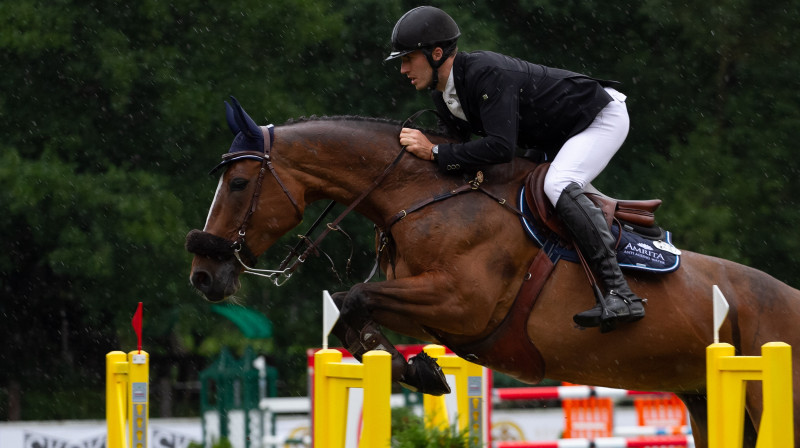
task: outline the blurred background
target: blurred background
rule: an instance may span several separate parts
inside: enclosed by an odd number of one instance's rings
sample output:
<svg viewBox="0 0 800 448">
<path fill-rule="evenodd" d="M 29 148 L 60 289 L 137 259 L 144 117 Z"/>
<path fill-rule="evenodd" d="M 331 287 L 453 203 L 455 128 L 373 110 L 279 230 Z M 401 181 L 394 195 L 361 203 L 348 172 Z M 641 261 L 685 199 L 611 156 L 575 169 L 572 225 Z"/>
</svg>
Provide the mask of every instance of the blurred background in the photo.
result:
<svg viewBox="0 0 800 448">
<path fill-rule="evenodd" d="M 372 224 L 352 216 L 343 225 L 356 243 L 353 278 L 339 285 L 324 259 L 311 260 L 280 289 L 263 280 L 246 278 L 238 297 L 244 306 L 274 323 L 271 332 L 250 331 L 203 300 L 188 284 L 190 255 L 182 248 L 187 231 L 202 227 L 218 180 L 207 174 L 233 139 L 225 122 L 223 101 L 234 94 L 258 124 L 281 123 L 300 116 L 348 114 L 403 119 L 417 110 L 432 107 L 427 94 L 417 92 L 399 72 L 399 62 L 384 63 L 394 22 L 417 3 L 398 0 L 234 0 L 223 2 L 188 0 L 91 1 L 71 0 L 7 0 L 0 3 L 0 377 L 0 420 L 104 418 L 104 355 L 111 350 L 134 350 L 136 341 L 130 322 L 138 301 L 144 302 L 144 347 L 151 355 L 151 417 L 190 417 L 199 414 L 198 374 L 226 347 L 239 357 L 248 345 L 278 369 L 277 396 L 306 396 L 306 348 L 320 346 L 321 290 L 340 291 L 367 277 L 374 258 Z M 799 2 L 742 0 L 685 1 L 505 0 L 443 0 L 432 3 L 448 12 L 461 27 L 460 51 L 494 50 L 538 63 L 622 82 L 633 125 L 626 143 L 595 185 L 618 198 L 663 198 L 658 222 L 673 233 L 676 246 L 753 266 L 795 286 L 800 284 L 798 182 L 797 132 L 800 127 Z M 331 236 L 323 244 L 336 261 L 342 264 L 349 250 L 346 240 Z M 261 267 L 277 265 L 292 235 L 261 258 Z M 308 209 L 305 221 L 313 221 L 324 203 Z"/>
</svg>

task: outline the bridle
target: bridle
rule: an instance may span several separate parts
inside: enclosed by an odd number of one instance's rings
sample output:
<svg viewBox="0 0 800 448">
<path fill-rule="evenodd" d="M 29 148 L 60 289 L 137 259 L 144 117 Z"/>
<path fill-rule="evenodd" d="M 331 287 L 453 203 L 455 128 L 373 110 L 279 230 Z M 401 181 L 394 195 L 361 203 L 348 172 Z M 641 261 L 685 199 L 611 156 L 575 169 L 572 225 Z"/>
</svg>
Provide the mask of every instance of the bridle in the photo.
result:
<svg viewBox="0 0 800 448">
<path fill-rule="evenodd" d="M 265 173 L 269 170 L 293 206 L 298 217 L 302 220 L 303 214 L 297 201 L 279 177 L 272 164 L 271 153 L 275 138 L 273 125 L 260 128 L 264 134 L 264 152 L 252 151 L 240 151 L 233 153 L 227 153 L 222 156 L 223 160 L 209 173 L 212 174 L 222 167 L 237 161 L 248 159 L 261 161 L 261 167 L 256 180 L 255 189 L 245 216 L 238 230 L 238 236 L 232 245 L 234 255 L 244 269 L 243 273 L 269 278 L 277 286 L 282 286 L 292 275 L 311 253 L 316 252 L 319 244 L 331 231 L 340 231 L 339 223 L 365 199 L 383 180 L 401 160 L 406 151 L 404 146 L 391 164 L 387 166 L 381 175 L 376 178 L 368 188 L 364 191 L 332 222 L 327 224 L 323 231 L 312 243 L 309 236 L 330 211 L 335 203 L 331 202 L 322 214 L 281 263 L 277 269 L 257 269 L 252 267 L 256 262 L 256 258 L 247 245 L 245 239 L 248 224 L 258 205 Z M 420 115 L 421 111 L 406 120 L 404 126 Z M 309 244 L 303 253 L 298 252 L 303 243 Z"/>
<path fill-rule="evenodd" d="M 241 151 L 223 154 L 223 160 L 209 173 L 212 174 L 222 167 L 240 160 L 248 159 L 261 161 L 261 166 L 256 182 L 255 189 L 246 214 L 238 230 L 238 236 L 231 246 L 235 257 L 244 269 L 243 273 L 269 278 L 277 286 L 282 286 L 305 261 L 310 254 L 318 251 L 319 243 L 332 231 L 341 231 L 338 224 L 371 193 L 375 190 L 386 177 L 399 163 L 406 152 L 405 147 L 401 149 L 394 159 L 384 170 L 335 220 L 329 223 L 316 239 L 312 242 L 309 236 L 333 208 L 336 203 L 332 201 L 304 235 L 300 236 L 301 240 L 293 247 L 277 269 L 257 269 L 252 267 L 256 262 L 256 258 L 245 242 L 247 226 L 258 205 L 264 176 L 268 169 L 293 206 L 298 217 L 302 220 L 303 214 L 298 203 L 280 178 L 272 165 L 271 152 L 275 139 L 273 124 L 261 128 L 264 138 L 264 151 Z M 411 126 L 416 119 L 425 112 L 437 112 L 428 108 L 417 112 L 404 121 L 402 127 Z M 308 244 L 303 253 L 299 252 L 303 244 Z"/>
<path fill-rule="evenodd" d="M 256 258 L 245 242 L 247 228 L 250 220 L 257 208 L 265 175 L 268 169 L 295 209 L 296 216 L 302 220 L 303 214 L 297 201 L 278 175 L 272 163 L 271 153 L 275 138 L 273 124 L 260 128 L 264 138 L 264 152 L 252 151 L 240 151 L 223 154 L 222 161 L 208 173 L 213 174 L 223 167 L 241 160 L 258 160 L 262 163 L 255 183 L 255 188 L 245 215 L 239 227 L 237 239 L 233 243 L 231 247 L 236 258 L 243 267 L 246 273 L 272 278 L 285 272 L 283 270 L 253 269 L 248 263 L 252 265 L 256 264 Z M 278 286 L 284 284 L 284 279 Z"/>
</svg>

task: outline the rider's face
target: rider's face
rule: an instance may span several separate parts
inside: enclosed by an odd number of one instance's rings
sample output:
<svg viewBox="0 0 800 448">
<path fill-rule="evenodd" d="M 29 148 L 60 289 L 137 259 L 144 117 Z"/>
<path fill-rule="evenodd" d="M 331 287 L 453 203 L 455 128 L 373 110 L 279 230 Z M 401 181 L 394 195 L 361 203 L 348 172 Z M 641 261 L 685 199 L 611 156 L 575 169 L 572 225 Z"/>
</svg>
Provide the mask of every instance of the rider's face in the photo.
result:
<svg viewBox="0 0 800 448">
<path fill-rule="evenodd" d="M 401 67 L 400 72 L 408 77 L 417 90 L 422 90 L 428 87 L 432 80 L 433 70 L 422 51 L 418 50 L 401 57 Z"/>
</svg>

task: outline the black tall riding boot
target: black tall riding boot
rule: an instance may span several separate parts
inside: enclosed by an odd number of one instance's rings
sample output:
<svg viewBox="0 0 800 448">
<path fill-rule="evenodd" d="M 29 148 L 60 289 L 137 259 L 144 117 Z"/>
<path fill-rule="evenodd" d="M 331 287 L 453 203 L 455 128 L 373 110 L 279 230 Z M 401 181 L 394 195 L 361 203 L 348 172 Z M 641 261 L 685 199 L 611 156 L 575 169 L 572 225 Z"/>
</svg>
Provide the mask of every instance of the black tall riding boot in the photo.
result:
<svg viewBox="0 0 800 448">
<path fill-rule="evenodd" d="M 636 321 L 644 317 L 645 313 L 641 298 L 637 297 L 630 289 L 617 262 L 614 246 L 616 241 L 611 233 L 602 211 L 585 195 L 578 184 L 572 182 L 562 192 L 556 204 L 556 211 L 575 240 L 576 244 L 594 272 L 598 275 L 605 290 L 604 300 L 605 308 L 598 297 L 597 305 L 589 310 L 576 314 L 572 319 L 579 325 L 586 327 L 600 326 L 603 332 L 613 330 L 618 323 Z"/>
<path fill-rule="evenodd" d="M 347 349 L 360 363 L 364 354 L 371 350 L 382 350 L 388 352 L 392 357 L 392 380 L 413 391 L 438 396 L 450 393 L 450 388 L 440 366 L 436 363 L 436 359 L 422 352 L 412 357 L 407 361 L 397 349 L 382 333 L 376 323 L 369 321 L 358 331 L 344 322 L 340 319 L 333 328 L 332 333 L 340 339 Z"/>
</svg>

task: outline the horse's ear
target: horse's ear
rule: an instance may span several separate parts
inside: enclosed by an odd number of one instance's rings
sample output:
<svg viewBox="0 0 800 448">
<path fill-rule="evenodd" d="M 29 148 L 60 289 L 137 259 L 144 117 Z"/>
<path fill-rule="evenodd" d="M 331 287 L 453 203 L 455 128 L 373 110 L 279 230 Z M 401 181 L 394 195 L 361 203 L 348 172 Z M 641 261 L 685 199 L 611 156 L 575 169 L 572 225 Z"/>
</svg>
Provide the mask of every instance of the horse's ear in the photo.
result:
<svg viewBox="0 0 800 448">
<path fill-rule="evenodd" d="M 228 152 L 233 153 L 243 151 L 265 151 L 264 142 L 264 135 L 260 127 L 249 117 L 235 97 L 230 97 L 232 104 L 226 102 L 226 118 L 229 126 L 235 137 Z"/>
<path fill-rule="evenodd" d="M 245 112 L 243 108 L 235 97 L 231 96 L 234 107 L 234 118 L 239 130 L 248 137 L 258 139 L 263 139 L 263 135 L 261 129 L 249 115 Z"/>
<path fill-rule="evenodd" d="M 236 121 L 235 112 L 232 106 L 225 100 L 226 112 L 226 119 L 228 124 L 231 131 L 234 135 L 239 134 L 237 133 L 241 131 Z"/>
</svg>

